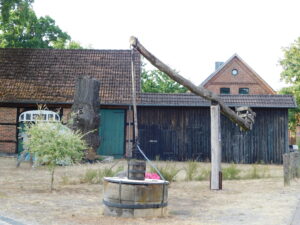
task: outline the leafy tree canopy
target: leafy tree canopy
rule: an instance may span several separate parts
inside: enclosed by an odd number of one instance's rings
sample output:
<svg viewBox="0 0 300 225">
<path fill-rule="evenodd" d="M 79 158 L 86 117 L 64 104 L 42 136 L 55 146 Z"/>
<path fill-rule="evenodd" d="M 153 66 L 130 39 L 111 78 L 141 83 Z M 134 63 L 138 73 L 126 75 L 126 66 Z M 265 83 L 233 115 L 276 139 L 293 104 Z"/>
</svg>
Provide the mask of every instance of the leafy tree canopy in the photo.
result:
<svg viewBox="0 0 300 225">
<path fill-rule="evenodd" d="M 151 70 L 146 70 L 144 67 L 146 66 L 143 66 L 141 77 L 142 90 L 143 92 L 158 93 L 185 93 L 188 91 L 185 87 L 178 83 L 173 80 L 163 72 L 159 70 L 155 69 Z"/>
<path fill-rule="evenodd" d="M 78 48 L 82 48 L 79 43 L 72 41 L 70 36 L 65 32 L 62 31 L 55 23 L 54 19 L 48 16 L 38 18 L 32 8 L 32 4 L 35 0 L 0 0 L 0 8 L 1 12 L 0 21 L 0 47 L 3 48 L 61 48 L 59 49 L 69 48 L 73 49 Z"/>
<path fill-rule="evenodd" d="M 290 87 L 284 88 L 279 92 L 282 94 L 291 94 L 295 96 L 297 102 L 298 108 L 289 110 L 289 125 L 290 129 L 295 130 L 296 126 L 300 124 L 300 108 L 299 110 L 300 102 L 300 36 L 298 39 L 293 42 L 290 46 L 283 49 L 284 54 L 284 58 L 280 60 L 280 64 L 283 68 L 283 72 L 281 74 L 281 79 L 283 80 L 287 83 L 291 85 Z"/>
</svg>

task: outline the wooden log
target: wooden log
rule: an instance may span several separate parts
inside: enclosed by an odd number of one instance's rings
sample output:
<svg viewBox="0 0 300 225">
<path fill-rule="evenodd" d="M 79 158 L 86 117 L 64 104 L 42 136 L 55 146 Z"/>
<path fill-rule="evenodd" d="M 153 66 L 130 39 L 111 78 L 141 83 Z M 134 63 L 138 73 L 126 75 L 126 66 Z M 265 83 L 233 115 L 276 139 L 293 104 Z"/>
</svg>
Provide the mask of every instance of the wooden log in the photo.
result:
<svg viewBox="0 0 300 225">
<path fill-rule="evenodd" d="M 211 115 L 211 189 L 214 190 L 220 190 L 222 186 L 222 180 L 220 179 L 221 165 L 221 140 L 220 111 L 220 107 L 217 103 L 217 105 L 211 105 L 210 109 Z"/>
<path fill-rule="evenodd" d="M 200 86 L 197 86 L 187 79 L 178 74 L 177 72 L 173 70 L 168 66 L 161 61 L 151 53 L 142 45 L 141 45 L 136 37 L 131 37 L 130 40 L 130 44 L 146 58 L 153 65 L 161 71 L 165 73 L 172 79 L 185 87 L 191 91 L 191 92 L 208 100 L 217 102 L 220 105 L 222 113 L 226 116 L 232 121 L 237 124 L 243 129 L 245 130 L 249 130 L 251 128 L 251 124 L 238 116 L 236 113 L 227 106 L 225 104 L 216 94 Z"/>
<path fill-rule="evenodd" d="M 99 115 L 100 104 L 99 97 L 100 81 L 86 77 L 82 77 L 77 80 L 75 89 L 74 98 L 74 102 L 71 109 L 73 118 L 72 125 L 71 124 L 73 130 L 79 130 L 82 134 L 86 134 L 84 138 L 89 148 L 86 152 L 86 158 L 89 160 L 93 160 L 97 157 L 96 152 L 100 144 L 99 131 L 100 118 Z"/>
</svg>

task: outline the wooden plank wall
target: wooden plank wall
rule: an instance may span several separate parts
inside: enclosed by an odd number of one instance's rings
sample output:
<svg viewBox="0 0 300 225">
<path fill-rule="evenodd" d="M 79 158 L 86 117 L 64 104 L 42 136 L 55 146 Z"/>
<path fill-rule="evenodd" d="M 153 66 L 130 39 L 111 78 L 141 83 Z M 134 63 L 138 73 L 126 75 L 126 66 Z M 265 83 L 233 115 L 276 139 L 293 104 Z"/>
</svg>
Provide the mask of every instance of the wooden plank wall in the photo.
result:
<svg viewBox="0 0 300 225">
<path fill-rule="evenodd" d="M 210 115 L 208 107 L 197 108 L 177 107 L 139 107 L 138 111 L 140 144 L 144 151 L 151 159 L 176 160 L 187 160 L 210 161 Z M 254 108 L 253 110 L 258 114 L 252 131 L 247 132 L 243 132 L 234 124 L 222 115 L 221 121 L 222 143 L 222 162 L 251 163 L 263 162 L 266 163 L 282 163 L 282 154 L 288 150 L 288 109 L 283 109 Z"/>
</svg>

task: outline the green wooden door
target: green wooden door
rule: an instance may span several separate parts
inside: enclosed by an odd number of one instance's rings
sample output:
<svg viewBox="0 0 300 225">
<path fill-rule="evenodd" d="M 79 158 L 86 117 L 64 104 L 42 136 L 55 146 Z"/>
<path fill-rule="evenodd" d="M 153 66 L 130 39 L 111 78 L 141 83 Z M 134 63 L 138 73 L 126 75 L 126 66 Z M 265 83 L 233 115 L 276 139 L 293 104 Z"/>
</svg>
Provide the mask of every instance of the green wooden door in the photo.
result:
<svg viewBox="0 0 300 225">
<path fill-rule="evenodd" d="M 106 155 L 113 156 L 116 158 L 121 158 L 124 154 L 124 140 L 125 118 L 125 112 L 124 110 L 106 109 L 101 109 L 100 112 L 101 119 L 99 133 L 101 140 L 100 139 L 101 142 L 100 147 L 97 152 L 100 155 Z"/>
</svg>

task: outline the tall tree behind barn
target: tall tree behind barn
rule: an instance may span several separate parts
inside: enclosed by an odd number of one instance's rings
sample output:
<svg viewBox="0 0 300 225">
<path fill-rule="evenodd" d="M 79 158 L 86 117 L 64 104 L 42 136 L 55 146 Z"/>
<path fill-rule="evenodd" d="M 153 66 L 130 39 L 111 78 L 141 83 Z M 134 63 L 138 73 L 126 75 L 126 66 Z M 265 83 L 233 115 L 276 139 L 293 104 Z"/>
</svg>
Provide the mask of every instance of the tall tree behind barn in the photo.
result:
<svg viewBox="0 0 300 225">
<path fill-rule="evenodd" d="M 83 77 L 78 79 L 76 84 L 74 96 L 74 103 L 72 106 L 72 114 L 73 118 L 72 129 L 78 130 L 84 134 L 84 138 L 86 142 L 89 147 L 89 150 L 86 155 L 87 159 L 95 159 L 96 152 L 100 144 L 99 132 L 98 132 L 100 120 L 99 113 L 100 106 L 99 95 L 100 83 L 98 80 L 89 78 L 87 77 Z"/>
</svg>

